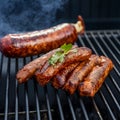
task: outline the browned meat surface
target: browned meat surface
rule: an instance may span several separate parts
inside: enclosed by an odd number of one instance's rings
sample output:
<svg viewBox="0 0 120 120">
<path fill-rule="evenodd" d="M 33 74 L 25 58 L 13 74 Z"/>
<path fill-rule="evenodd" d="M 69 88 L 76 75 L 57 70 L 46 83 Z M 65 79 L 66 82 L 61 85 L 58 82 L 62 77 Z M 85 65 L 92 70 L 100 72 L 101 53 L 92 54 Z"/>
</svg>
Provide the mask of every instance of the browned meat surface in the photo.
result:
<svg viewBox="0 0 120 120">
<path fill-rule="evenodd" d="M 21 83 L 25 82 L 34 75 L 35 71 L 39 68 L 40 70 L 45 63 L 51 56 L 53 54 L 57 51 L 59 50 L 59 48 L 54 50 L 53 50 L 42 56 L 38 58 L 37 58 L 24 66 L 24 67 L 19 70 L 16 75 L 16 79 L 17 79 L 19 83 Z"/>
<path fill-rule="evenodd" d="M 25 33 L 17 34 L 9 34 L 0 39 L 0 50 L 5 56 L 12 57 L 23 57 L 30 56 L 42 53 L 45 53 L 53 49 L 55 49 L 59 47 L 65 43 L 74 43 L 77 39 L 77 34 L 80 33 L 80 34 L 84 32 L 83 19 L 79 16 L 80 17 L 78 22 L 76 24 L 72 24 L 64 23 L 48 29 L 44 30 L 37 31 Z"/>
<path fill-rule="evenodd" d="M 73 94 L 77 88 L 78 84 L 83 81 L 83 78 L 91 71 L 94 66 L 100 62 L 100 60 L 99 56 L 95 55 L 91 55 L 91 58 L 90 56 L 89 60 L 84 61 L 77 66 L 73 72 L 72 72 L 63 88 L 64 89 L 70 93 L 71 94 Z"/>
<path fill-rule="evenodd" d="M 92 71 L 88 74 L 88 76 L 84 78 L 84 81 L 79 84 L 78 90 L 80 95 L 83 96 L 89 96 L 93 97 L 98 90 L 99 90 L 103 83 L 105 79 L 108 75 L 110 71 L 113 67 L 113 63 L 112 62 L 109 58 L 103 56 L 99 57 L 101 58 L 101 60 L 100 64 L 99 64 L 94 67 L 93 67 Z"/>
<path fill-rule="evenodd" d="M 74 63 L 67 66 L 60 71 L 58 71 L 60 72 L 56 74 L 52 80 L 52 84 L 54 87 L 58 89 L 58 88 L 62 88 L 66 82 L 69 75 L 75 68 L 80 62 L 76 62 L 78 63 Z"/>
<path fill-rule="evenodd" d="M 67 66 L 72 63 L 82 61 L 88 59 L 92 53 L 92 52 L 89 48 L 85 47 L 79 47 L 81 48 L 77 47 L 79 48 L 74 48 L 66 55 L 63 62 L 58 62 L 55 66 L 51 65 L 48 66 L 47 69 L 42 70 L 44 69 L 37 70 L 36 74 L 35 72 L 35 77 L 39 83 L 39 84 L 44 86 L 44 85 L 48 83 L 53 76 L 54 76 L 62 69 L 66 66 Z M 77 50 L 77 52 L 73 52 L 72 50 L 75 49 Z M 48 64 L 48 61 L 45 63 Z"/>
<path fill-rule="evenodd" d="M 49 59 L 55 52 L 60 50 L 60 48 L 56 48 L 58 49 L 53 50 L 42 56 L 38 58 L 37 58 L 24 66 L 24 67 L 19 70 L 16 75 L 16 79 L 17 79 L 19 83 L 23 83 L 27 81 L 27 80 L 33 76 L 37 69 L 41 69 L 46 62 L 46 61 L 50 60 Z M 76 48 L 78 46 L 74 45 L 73 48 Z"/>
</svg>

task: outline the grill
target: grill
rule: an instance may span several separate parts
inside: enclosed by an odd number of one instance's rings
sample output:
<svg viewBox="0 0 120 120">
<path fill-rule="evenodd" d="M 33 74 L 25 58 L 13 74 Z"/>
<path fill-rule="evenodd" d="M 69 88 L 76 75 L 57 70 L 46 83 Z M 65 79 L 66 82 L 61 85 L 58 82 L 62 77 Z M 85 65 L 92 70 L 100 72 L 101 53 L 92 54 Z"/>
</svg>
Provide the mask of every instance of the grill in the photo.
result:
<svg viewBox="0 0 120 120">
<path fill-rule="evenodd" d="M 16 73 L 20 68 L 26 64 L 39 56 L 28 57 L 24 58 L 8 58 L 0 54 L 0 120 L 11 120 L 15 119 L 16 120 L 20 119 L 21 120 L 25 119 L 30 120 L 67 120 L 81 120 L 79 119 L 86 120 L 113 120 L 120 119 L 120 58 L 119 60 L 120 52 L 120 30 L 102 30 L 100 31 L 88 31 L 82 36 L 78 36 L 78 40 L 76 44 L 79 46 L 86 46 L 92 49 L 94 54 L 104 55 L 112 59 L 115 66 L 105 81 L 103 85 L 94 98 L 84 97 L 79 96 L 77 92 L 72 95 L 67 94 L 64 90 L 55 90 L 49 83 L 46 87 L 41 87 L 35 80 L 31 79 L 26 83 L 19 85 L 15 77 Z"/>
</svg>

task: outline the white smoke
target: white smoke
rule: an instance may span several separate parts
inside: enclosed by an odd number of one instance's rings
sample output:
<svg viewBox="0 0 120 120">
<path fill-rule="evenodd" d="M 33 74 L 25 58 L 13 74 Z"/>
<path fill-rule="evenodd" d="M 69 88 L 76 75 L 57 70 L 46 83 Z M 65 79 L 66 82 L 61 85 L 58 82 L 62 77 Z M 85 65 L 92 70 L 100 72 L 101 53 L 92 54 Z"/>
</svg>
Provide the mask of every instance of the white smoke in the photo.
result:
<svg viewBox="0 0 120 120">
<path fill-rule="evenodd" d="M 6 34 L 11 33 L 15 33 L 20 32 L 29 31 L 46 28 L 51 26 L 56 20 L 56 15 L 58 11 L 60 11 L 64 10 L 64 6 L 67 4 L 68 0 L 6 0 L 2 1 L 2 4 L 0 4 L 0 37 Z"/>
</svg>

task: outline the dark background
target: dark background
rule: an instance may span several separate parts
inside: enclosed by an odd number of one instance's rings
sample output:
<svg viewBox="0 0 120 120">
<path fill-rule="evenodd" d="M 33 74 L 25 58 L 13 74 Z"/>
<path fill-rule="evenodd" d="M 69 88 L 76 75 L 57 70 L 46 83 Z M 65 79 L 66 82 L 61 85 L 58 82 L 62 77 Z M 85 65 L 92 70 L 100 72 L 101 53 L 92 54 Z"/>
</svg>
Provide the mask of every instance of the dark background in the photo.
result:
<svg viewBox="0 0 120 120">
<path fill-rule="evenodd" d="M 36 30 L 44 29 L 60 23 L 67 22 L 76 22 L 77 20 L 77 16 L 80 15 L 84 18 L 85 23 L 86 27 L 86 30 L 96 30 L 105 29 L 103 30 L 110 29 L 119 29 L 120 27 L 120 0 L 0 0 L 0 37 L 1 37 L 9 33 L 15 33 L 31 31 Z"/>
</svg>

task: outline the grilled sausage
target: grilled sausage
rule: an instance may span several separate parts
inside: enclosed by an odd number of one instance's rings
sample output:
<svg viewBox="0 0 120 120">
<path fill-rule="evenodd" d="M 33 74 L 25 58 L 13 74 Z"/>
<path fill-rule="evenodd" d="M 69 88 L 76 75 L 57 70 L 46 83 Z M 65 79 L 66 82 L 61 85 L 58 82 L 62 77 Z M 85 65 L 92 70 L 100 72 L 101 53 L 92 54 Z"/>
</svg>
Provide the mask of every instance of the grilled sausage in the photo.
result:
<svg viewBox="0 0 120 120">
<path fill-rule="evenodd" d="M 17 79 L 19 83 L 23 83 L 27 81 L 27 80 L 33 76 L 37 69 L 41 69 L 46 62 L 46 60 L 47 62 L 49 58 L 56 52 L 60 50 L 60 48 L 56 48 L 58 49 L 55 49 L 40 57 L 35 59 L 35 60 L 32 61 L 27 64 L 17 72 L 16 76 L 16 80 Z M 76 48 L 78 46 L 74 45 L 73 48 Z"/>
<path fill-rule="evenodd" d="M 93 97 L 98 90 L 99 90 L 108 74 L 109 74 L 110 70 L 113 68 L 113 64 L 111 60 L 108 58 L 103 56 L 99 57 L 101 58 L 101 60 L 100 64 L 96 65 L 89 74 L 84 80 L 84 81 L 79 84 L 78 90 L 80 95 L 83 96 L 89 96 Z"/>
<path fill-rule="evenodd" d="M 23 57 L 30 56 L 38 54 L 47 52 L 53 49 L 60 47 L 62 44 L 67 43 L 74 43 L 77 39 L 77 34 L 80 33 L 80 34 L 84 32 L 84 27 L 83 20 L 79 15 L 79 20 L 76 24 L 72 24 L 64 23 L 54 27 L 44 30 L 37 31 L 25 33 L 17 34 L 9 34 L 2 38 L 1 37 L 0 44 L 0 50 L 5 56 L 12 57 Z"/>
<path fill-rule="evenodd" d="M 53 50 L 42 56 L 38 58 L 37 58 L 24 66 L 24 67 L 19 70 L 16 75 L 16 79 L 17 79 L 19 83 L 23 83 L 27 81 L 28 79 L 32 77 L 35 72 L 39 67 L 40 70 L 45 63 L 51 56 L 53 54 L 58 50 L 59 50 L 59 48 L 54 50 Z"/>
<path fill-rule="evenodd" d="M 62 63 L 60 62 L 59 61 L 56 65 L 52 66 L 54 65 L 49 65 L 49 66 L 46 70 L 42 70 L 41 68 L 41 70 L 37 70 L 36 74 L 35 72 L 35 76 L 36 80 L 40 83 L 39 84 L 43 86 L 47 84 L 53 76 L 54 76 L 62 69 L 66 66 L 67 66 L 72 63 L 75 62 L 77 62 L 85 60 L 89 58 L 92 52 L 89 48 L 85 47 L 82 47 L 78 48 L 74 48 L 78 51 L 77 52 L 73 52 L 71 49 L 71 53 L 70 51 L 65 57 L 64 61 Z M 48 64 L 48 63 L 49 62 L 45 63 Z"/>
<path fill-rule="evenodd" d="M 99 56 L 95 55 L 91 55 L 91 58 L 90 56 L 89 60 L 84 61 L 77 66 L 73 72 L 72 72 L 63 88 L 65 90 L 71 94 L 73 94 L 77 88 L 78 84 L 82 81 L 83 81 L 83 78 L 91 71 L 94 66 L 100 62 L 100 60 Z"/>
<path fill-rule="evenodd" d="M 56 89 L 61 88 L 63 87 L 67 80 L 67 78 L 69 75 L 75 68 L 80 62 L 76 62 L 78 63 L 74 63 L 69 65 L 64 68 L 58 73 L 56 74 L 52 80 L 52 84 Z"/>
</svg>

